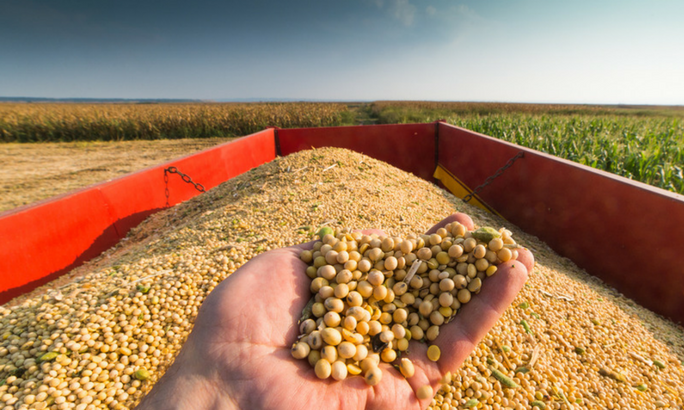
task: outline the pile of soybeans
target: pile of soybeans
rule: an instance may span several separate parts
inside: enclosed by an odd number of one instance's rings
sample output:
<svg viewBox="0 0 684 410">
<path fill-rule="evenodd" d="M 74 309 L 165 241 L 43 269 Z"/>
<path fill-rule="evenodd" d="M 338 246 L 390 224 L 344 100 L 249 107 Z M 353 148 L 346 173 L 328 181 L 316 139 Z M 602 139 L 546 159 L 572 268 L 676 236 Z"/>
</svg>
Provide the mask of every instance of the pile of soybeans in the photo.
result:
<svg viewBox="0 0 684 410">
<path fill-rule="evenodd" d="M 403 237 L 426 230 L 456 210 L 472 216 L 476 226 L 505 226 L 521 245 L 532 250 L 537 263 L 521 293 L 459 370 L 435 394 L 431 408 L 527 409 L 682 408 L 684 393 L 684 333 L 681 328 L 630 301 L 553 252 L 545 244 L 499 218 L 467 205 L 430 183 L 371 158 L 341 149 L 318 149 L 280 158 L 235 178 L 191 200 L 152 216 L 114 248 L 72 274 L 70 282 L 53 283 L 0 308 L 0 409 L 122 409 L 134 407 L 170 365 L 188 335 L 202 302 L 215 286 L 256 254 L 272 249 L 310 241 L 321 227 L 383 230 L 390 236 Z M 492 376 L 492 365 L 519 387 L 511 389 Z"/>
</svg>

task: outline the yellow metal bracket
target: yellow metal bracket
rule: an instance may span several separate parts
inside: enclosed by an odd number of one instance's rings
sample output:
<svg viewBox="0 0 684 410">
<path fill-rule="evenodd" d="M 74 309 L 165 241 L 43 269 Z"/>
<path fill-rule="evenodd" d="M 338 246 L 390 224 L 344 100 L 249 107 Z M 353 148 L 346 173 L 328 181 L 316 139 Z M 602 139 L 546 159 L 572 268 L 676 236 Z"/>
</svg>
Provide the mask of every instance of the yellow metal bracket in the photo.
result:
<svg viewBox="0 0 684 410">
<path fill-rule="evenodd" d="M 454 195 L 458 198 L 461 199 L 468 195 L 472 195 L 473 193 L 471 189 L 448 170 L 440 164 L 438 164 L 433 175 L 433 177 L 437 179 Z M 480 198 L 474 194 L 472 198 L 468 203 L 474 206 L 476 206 L 490 213 L 497 215 L 501 217 L 501 215 L 488 205 Z"/>
</svg>

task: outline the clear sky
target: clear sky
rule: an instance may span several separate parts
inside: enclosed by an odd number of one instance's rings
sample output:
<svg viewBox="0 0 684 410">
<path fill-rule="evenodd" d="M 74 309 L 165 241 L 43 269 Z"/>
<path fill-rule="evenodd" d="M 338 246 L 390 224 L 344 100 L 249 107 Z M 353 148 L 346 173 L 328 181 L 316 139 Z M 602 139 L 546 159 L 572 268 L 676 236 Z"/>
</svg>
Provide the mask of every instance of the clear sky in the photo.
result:
<svg viewBox="0 0 684 410">
<path fill-rule="evenodd" d="M 684 104 L 684 0 L 317 0 L 167 1 L 123 0 L 0 0 L 0 96 L 71 98 L 191 98 L 196 99 L 291 98 L 331 100 L 373 100 L 386 99 L 633 104 Z"/>
</svg>

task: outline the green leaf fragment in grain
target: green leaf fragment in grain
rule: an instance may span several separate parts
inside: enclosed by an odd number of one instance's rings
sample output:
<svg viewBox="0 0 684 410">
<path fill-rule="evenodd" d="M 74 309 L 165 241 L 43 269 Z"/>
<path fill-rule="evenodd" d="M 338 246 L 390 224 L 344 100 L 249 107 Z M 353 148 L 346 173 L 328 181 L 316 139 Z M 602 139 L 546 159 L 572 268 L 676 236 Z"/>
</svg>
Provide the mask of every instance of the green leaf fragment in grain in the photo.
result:
<svg viewBox="0 0 684 410">
<path fill-rule="evenodd" d="M 521 303 L 517 306 L 520 308 L 524 310 L 525 309 L 529 308 L 530 304 L 526 301 Z"/>
<path fill-rule="evenodd" d="M 39 357 L 37 361 L 36 362 L 38 363 L 50 361 L 54 360 L 59 354 L 60 353 L 56 352 L 52 351 L 54 352 L 48 352 Z"/>
<path fill-rule="evenodd" d="M 665 364 L 659 360 L 655 359 L 657 360 L 653 360 L 653 364 L 657 367 L 661 369 L 665 369 Z"/>
<path fill-rule="evenodd" d="M 11 371 L 10 371 L 9 375 L 12 376 L 14 376 L 18 378 L 21 378 L 26 371 L 28 369 L 26 369 L 22 367 L 20 368 L 16 368 Z"/>
<path fill-rule="evenodd" d="M 585 349 L 581 347 L 575 347 L 575 350 L 574 348 L 575 353 L 580 354 L 578 355 L 583 355 L 585 353 Z"/>
<path fill-rule="evenodd" d="M 546 409 L 546 405 L 544 402 L 540 401 L 533 401 L 529 403 L 531 407 L 535 407 L 535 406 L 542 410 Z"/>
<path fill-rule="evenodd" d="M 517 373 L 521 373 L 525 374 L 529 372 L 530 370 L 530 369 L 524 366 L 520 367 L 515 370 L 516 375 Z"/>
</svg>

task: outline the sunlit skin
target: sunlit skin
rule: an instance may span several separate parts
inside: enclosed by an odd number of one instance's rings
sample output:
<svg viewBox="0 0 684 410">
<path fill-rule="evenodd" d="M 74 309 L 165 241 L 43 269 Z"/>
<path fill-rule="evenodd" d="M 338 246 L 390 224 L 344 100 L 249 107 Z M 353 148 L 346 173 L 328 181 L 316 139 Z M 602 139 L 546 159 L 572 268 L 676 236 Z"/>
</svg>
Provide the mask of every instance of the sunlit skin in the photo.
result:
<svg viewBox="0 0 684 410">
<path fill-rule="evenodd" d="M 304 274 L 306 264 L 299 259 L 300 250 L 312 248 L 312 243 L 274 250 L 255 257 L 215 288 L 203 304 L 192 332 L 173 365 L 136 409 L 327 409 L 425 409 L 432 399 L 417 400 L 415 391 L 428 384 L 437 392 L 439 379 L 447 372 L 457 370 L 510 304 L 523 286 L 534 263 L 532 253 L 522 250 L 518 259 L 501 264 L 496 274 L 486 280 L 481 292 L 472 299 L 448 325 L 443 326 L 434 344 L 441 349 L 439 362 L 431 362 L 427 356 L 427 345 L 412 340 L 408 356 L 416 369 L 414 375 L 407 380 L 390 364 L 380 364 L 384 376 L 377 386 L 368 386 L 361 376 L 351 376 L 342 381 L 319 380 L 307 360 L 293 360 L 289 349 L 299 334 L 297 321 L 310 296 L 309 286 L 311 279 Z M 453 221 L 458 221 L 473 230 L 473 222 L 467 215 L 458 213 L 445 219 L 430 229 L 429 234 Z M 363 231 L 369 233 L 382 231 Z"/>
</svg>

